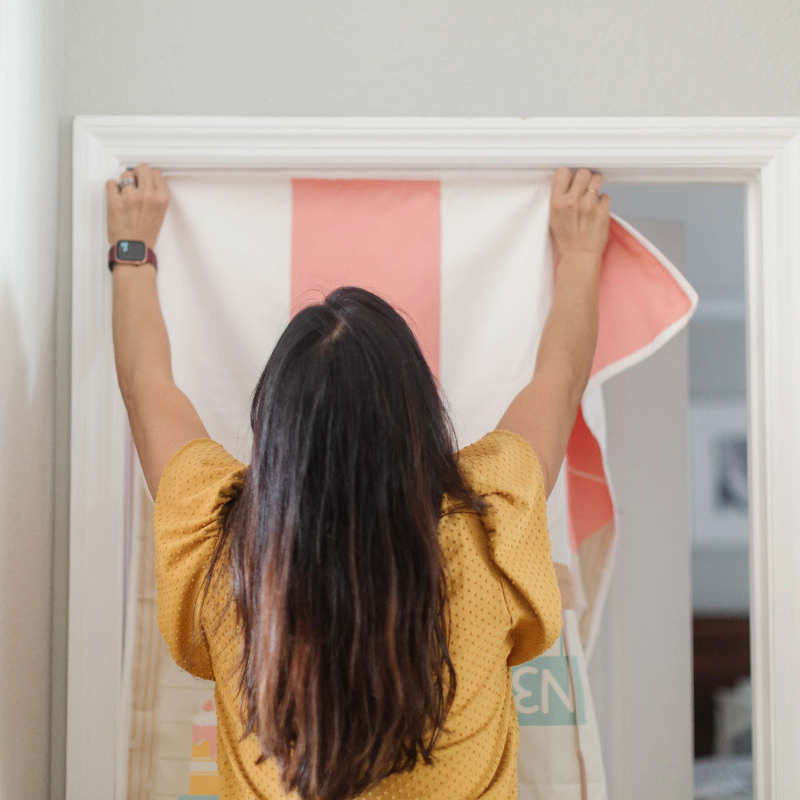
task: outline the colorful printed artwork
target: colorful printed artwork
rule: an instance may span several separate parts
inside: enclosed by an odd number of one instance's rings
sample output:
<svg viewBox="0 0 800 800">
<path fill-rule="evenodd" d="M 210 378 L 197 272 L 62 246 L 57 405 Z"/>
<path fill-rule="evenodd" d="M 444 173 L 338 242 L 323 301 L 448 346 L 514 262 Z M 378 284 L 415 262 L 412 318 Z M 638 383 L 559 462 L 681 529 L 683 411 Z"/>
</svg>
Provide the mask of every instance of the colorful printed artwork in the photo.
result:
<svg viewBox="0 0 800 800">
<path fill-rule="evenodd" d="M 131 570 L 139 576 L 129 610 L 135 633 L 128 688 L 131 710 L 128 738 L 128 775 L 126 800 L 218 800 L 220 792 L 216 761 L 217 752 L 216 719 L 213 683 L 192 676 L 180 668 L 171 657 L 157 626 L 152 523 L 153 506 L 143 482 L 139 487 L 141 502 L 139 533 Z"/>
<path fill-rule="evenodd" d="M 192 734 L 191 769 L 189 783 L 189 794 L 181 797 L 181 800 L 200 797 L 206 798 L 219 796 L 219 778 L 216 760 L 217 756 L 217 719 L 213 700 L 209 699 L 192 719 Z"/>
<path fill-rule="evenodd" d="M 566 726 L 584 725 L 586 721 L 586 704 L 580 672 L 578 655 L 567 656 L 562 635 L 545 654 L 525 664 L 512 668 L 512 685 L 519 726 Z"/>
</svg>

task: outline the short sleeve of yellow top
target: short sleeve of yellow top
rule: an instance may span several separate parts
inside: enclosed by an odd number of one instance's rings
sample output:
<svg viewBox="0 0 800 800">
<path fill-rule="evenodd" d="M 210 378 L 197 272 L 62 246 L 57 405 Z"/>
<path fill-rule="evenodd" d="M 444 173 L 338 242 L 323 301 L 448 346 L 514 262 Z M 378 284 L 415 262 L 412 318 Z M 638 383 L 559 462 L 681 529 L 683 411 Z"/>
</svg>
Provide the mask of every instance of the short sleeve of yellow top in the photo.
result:
<svg viewBox="0 0 800 800">
<path fill-rule="evenodd" d="M 427 798 L 506 800 L 517 797 L 516 763 L 519 734 L 510 680 L 510 667 L 533 658 L 551 646 L 561 630 L 560 597 L 550 553 L 542 472 L 533 450 L 520 436 L 506 431 L 493 431 L 459 453 L 460 469 L 476 492 L 486 497 L 490 509 L 482 516 L 464 512 L 443 516 L 440 525 L 440 543 L 448 565 L 451 626 L 449 646 L 457 677 L 456 695 L 431 765 L 420 764 L 411 772 L 392 775 L 361 796 L 366 800 L 423 800 Z M 195 600 L 220 532 L 220 511 L 241 490 L 246 468 L 212 440 L 198 439 L 185 444 L 171 459 L 162 476 L 155 506 L 155 533 L 159 626 L 177 663 L 194 674 L 214 681 L 218 721 L 218 761 L 222 800 L 283 797 L 276 765 L 271 758 L 257 764 L 261 752 L 253 735 L 244 740 L 235 672 L 240 642 L 234 608 L 228 607 L 220 621 L 218 609 L 225 607 L 226 583 L 220 582 L 200 613 L 195 611 Z"/>
</svg>

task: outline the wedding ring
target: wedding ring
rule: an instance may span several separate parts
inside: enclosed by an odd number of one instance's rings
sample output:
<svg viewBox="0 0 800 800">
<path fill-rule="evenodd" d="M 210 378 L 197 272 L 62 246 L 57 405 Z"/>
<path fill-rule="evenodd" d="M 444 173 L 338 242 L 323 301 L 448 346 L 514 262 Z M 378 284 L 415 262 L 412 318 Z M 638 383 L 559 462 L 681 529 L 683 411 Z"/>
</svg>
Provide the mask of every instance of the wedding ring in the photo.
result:
<svg viewBox="0 0 800 800">
<path fill-rule="evenodd" d="M 119 182 L 119 186 L 120 190 L 125 186 L 131 184 L 136 185 L 136 181 L 135 178 L 129 177 L 123 179 Z"/>
</svg>

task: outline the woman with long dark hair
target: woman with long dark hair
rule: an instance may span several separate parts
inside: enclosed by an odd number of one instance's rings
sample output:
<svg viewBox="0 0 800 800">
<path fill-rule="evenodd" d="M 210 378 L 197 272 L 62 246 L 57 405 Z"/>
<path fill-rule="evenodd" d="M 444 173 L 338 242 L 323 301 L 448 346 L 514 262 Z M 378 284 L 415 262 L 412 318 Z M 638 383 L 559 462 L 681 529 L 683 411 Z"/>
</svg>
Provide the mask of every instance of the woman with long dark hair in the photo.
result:
<svg viewBox="0 0 800 800">
<path fill-rule="evenodd" d="M 608 233 L 609 203 L 599 173 L 558 169 L 553 178 L 550 227 L 559 253 L 553 304 L 543 333 L 533 380 L 513 401 L 494 432 L 458 452 L 437 386 L 410 328 L 390 304 L 363 289 L 342 288 L 296 314 L 284 330 L 255 388 L 251 414 L 253 441 L 251 464 L 246 468 L 210 438 L 191 403 L 173 383 L 166 329 L 160 312 L 152 251 L 168 205 L 166 183 L 159 172 L 143 164 L 107 185 L 109 236 L 113 249 L 113 329 L 117 374 L 145 477 L 155 500 L 155 527 L 159 625 L 176 662 L 193 674 L 216 682 L 221 798 L 278 798 L 292 792 L 304 800 L 516 797 L 517 726 L 509 669 L 547 650 L 560 631 L 560 599 L 550 555 L 545 502 L 557 476 L 591 366 L 597 334 L 599 268 Z"/>
</svg>

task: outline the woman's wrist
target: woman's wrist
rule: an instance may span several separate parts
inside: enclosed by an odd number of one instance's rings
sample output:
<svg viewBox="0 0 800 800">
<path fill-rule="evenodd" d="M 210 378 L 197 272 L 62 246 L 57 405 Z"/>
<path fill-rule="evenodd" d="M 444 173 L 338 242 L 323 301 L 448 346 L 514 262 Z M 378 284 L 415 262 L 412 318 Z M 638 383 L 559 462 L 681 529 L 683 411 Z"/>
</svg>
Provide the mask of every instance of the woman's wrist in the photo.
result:
<svg viewBox="0 0 800 800">
<path fill-rule="evenodd" d="M 559 261 L 555 278 L 555 285 L 567 288 L 569 292 L 577 291 L 583 293 L 588 292 L 595 294 L 599 292 L 599 284 L 601 261 L 601 257 L 586 251 L 567 251 Z"/>
<path fill-rule="evenodd" d="M 586 270 L 593 269 L 599 271 L 602 260 L 602 255 L 593 250 L 579 249 L 568 249 L 559 253 L 558 269 L 565 267 L 574 267 Z"/>
<path fill-rule="evenodd" d="M 145 277 L 152 279 L 156 277 L 157 271 L 155 266 L 149 262 L 141 264 L 133 264 L 122 261 L 118 262 L 113 262 L 112 275 L 123 280 L 131 280 L 129 279 L 139 280 Z"/>
</svg>

